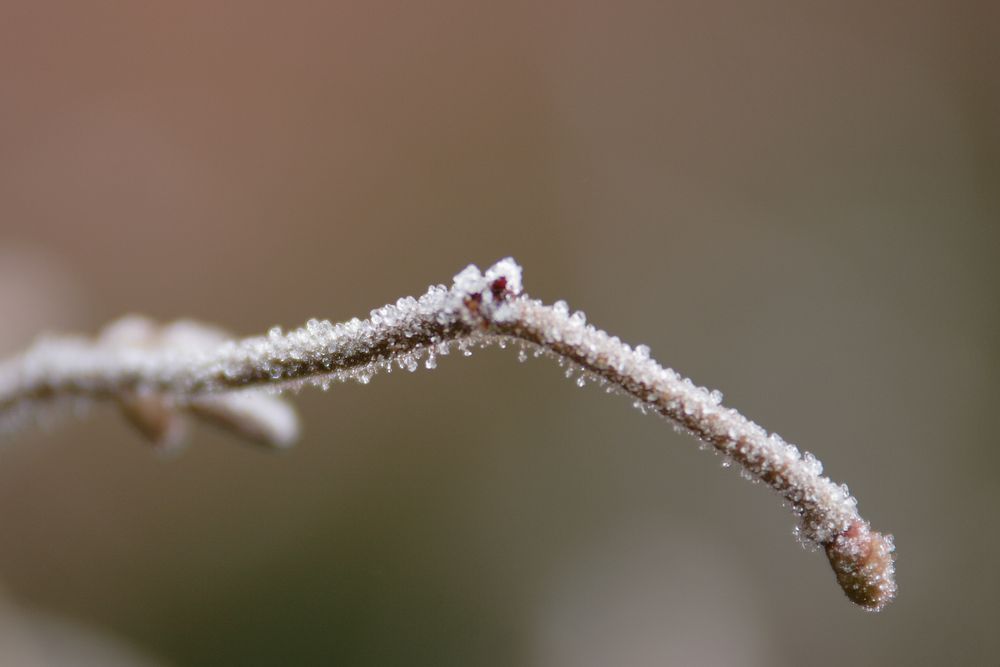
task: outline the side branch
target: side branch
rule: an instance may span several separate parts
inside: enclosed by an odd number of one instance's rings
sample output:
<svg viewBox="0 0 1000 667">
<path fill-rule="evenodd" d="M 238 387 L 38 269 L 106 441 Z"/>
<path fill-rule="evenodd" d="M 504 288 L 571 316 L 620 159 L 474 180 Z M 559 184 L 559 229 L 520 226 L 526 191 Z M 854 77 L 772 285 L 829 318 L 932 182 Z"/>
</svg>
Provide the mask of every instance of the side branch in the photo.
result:
<svg viewBox="0 0 1000 667">
<path fill-rule="evenodd" d="M 745 477 L 768 485 L 783 496 L 801 521 L 797 531 L 803 540 L 823 547 L 846 596 L 867 610 L 879 610 L 895 597 L 893 538 L 874 532 L 857 511 L 857 503 L 845 487 L 823 476 L 821 462 L 721 404 L 721 394 L 703 389 L 652 359 L 646 346 L 631 347 L 587 323 L 581 312 L 571 314 L 564 301 L 548 306 L 522 293 L 520 266 L 507 258 L 483 273 L 472 265 L 456 276 L 452 287 L 433 286 L 420 299 L 406 298 L 371 312 L 370 319 L 334 324 L 312 320 L 304 327 L 286 334 L 275 328 L 266 336 L 233 341 L 217 330 L 187 321 L 160 328 L 141 318 L 127 318 L 107 328 L 95 341 L 79 338 L 42 339 L 24 354 L 0 365 L 0 431 L 37 417 L 46 407 L 60 403 L 88 404 L 99 399 L 116 401 L 139 428 L 156 442 L 168 444 L 182 437 L 182 415 L 193 415 L 222 424 L 251 439 L 273 445 L 289 445 L 297 435 L 295 416 L 279 396 L 261 392 L 258 388 L 286 389 L 307 382 L 327 387 L 331 381 L 352 379 L 367 383 L 375 372 L 396 365 L 414 371 L 421 359 L 429 369 L 448 351 L 513 340 L 558 357 L 589 377 L 632 396 L 641 409 L 655 411 L 741 466 Z"/>
</svg>

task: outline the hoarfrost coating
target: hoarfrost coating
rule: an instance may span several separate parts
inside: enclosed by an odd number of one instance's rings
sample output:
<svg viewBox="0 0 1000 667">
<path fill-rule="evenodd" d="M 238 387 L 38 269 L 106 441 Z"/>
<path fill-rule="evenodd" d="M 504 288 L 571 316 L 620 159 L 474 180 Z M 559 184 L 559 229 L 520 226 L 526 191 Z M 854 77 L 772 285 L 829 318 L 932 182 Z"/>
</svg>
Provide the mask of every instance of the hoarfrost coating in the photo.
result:
<svg viewBox="0 0 1000 667">
<path fill-rule="evenodd" d="M 508 257 L 483 272 L 471 265 L 456 275 L 451 286 L 432 286 L 419 298 L 407 297 L 372 311 L 368 317 L 337 324 L 312 319 L 303 327 L 286 333 L 276 326 L 266 336 L 233 341 L 214 328 L 187 321 L 161 327 L 141 318 L 126 318 L 106 328 L 96 340 L 69 337 L 38 340 L 30 350 L 0 365 L 0 426 L 9 430 L 48 411 L 52 404 L 71 403 L 76 409 L 99 399 L 115 400 L 134 423 L 153 440 L 169 445 L 180 438 L 183 414 L 209 419 L 261 443 L 287 446 L 298 434 L 294 414 L 281 397 L 260 391 L 296 389 L 306 382 L 326 389 L 334 381 L 354 380 L 367 384 L 378 370 L 417 369 L 422 358 L 428 370 L 454 347 L 469 355 L 473 347 L 517 342 L 522 360 L 525 346 L 558 358 L 581 387 L 589 378 L 613 391 L 628 393 L 643 412 L 655 411 L 742 467 L 743 476 L 766 484 L 783 495 L 799 518 L 799 537 L 823 548 L 846 595 L 864 608 L 877 611 L 895 597 L 893 538 L 875 532 L 857 512 L 857 502 L 847 489 L 824 476 L 820 461 L 722 404 L 722 394 L 698 386 L 655 361 L 646 345 L 630 346 L 588 323 L 582 311 L 572 312 L 563 300 L 548 306 L 523 294 L 521 266 Z"/>
</svg>

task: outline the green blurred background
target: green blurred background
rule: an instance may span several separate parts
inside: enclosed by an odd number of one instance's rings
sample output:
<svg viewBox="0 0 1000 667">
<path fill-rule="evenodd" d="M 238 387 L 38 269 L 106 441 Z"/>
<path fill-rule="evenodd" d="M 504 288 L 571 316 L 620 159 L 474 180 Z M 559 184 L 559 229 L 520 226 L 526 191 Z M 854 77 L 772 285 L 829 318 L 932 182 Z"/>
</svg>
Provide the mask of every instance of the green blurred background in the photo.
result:
<svg viewBox="0 0 1000 667">
<path fill-rule="evenodd" d="M 792 519 L 771 493 L 745 483 L 670 427 L 593 388 L 578 389 L 548 360 L 518 365 L 508 349 L 443 360 L 438 369 L 298 396 L 305 437 L 286 455 L 258 451 L 206 427 L 176 460 L 159 459 L 110 409 L 47 433 L 25 432 L 0 448 L 0 664 L 121 665 L 674 665 L 995 664 L 998 648 L 997 403 L 1000 330 L 1000 2 L 711 3 L 687 2 L 156 3 L 4 1 L 0 12 L 0 353 L 13 354 L 41 331 L 92 331 L 124 313 L 198 318 L 246 335 L 319 317 L 343 320 L 509 254 L 525 265 L 527 291 L 548 301 L 565 298 L 597 324 L 725 395 L 727 403 L 821 457 L 835 480 L 848 482 L 874 526 L 897 535 L 900 597 L 884 614 L 865 614 L 843 598 L 823 556 L 802 551 L 791 538 Z"/>
</svg>

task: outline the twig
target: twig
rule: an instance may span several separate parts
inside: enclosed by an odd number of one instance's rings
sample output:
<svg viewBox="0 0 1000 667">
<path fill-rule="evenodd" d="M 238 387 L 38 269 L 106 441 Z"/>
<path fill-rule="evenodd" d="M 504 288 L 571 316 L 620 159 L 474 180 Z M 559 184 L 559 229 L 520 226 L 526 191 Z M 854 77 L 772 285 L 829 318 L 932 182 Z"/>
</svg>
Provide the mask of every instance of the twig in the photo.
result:
<svg viewBox="0 0 1000 667">
<path fill-rule="evenodd" d="M 742 467 L 744 477 L 767 484 L 785 498 L 801 521 L 797 531 L 804 541 L 822 546 L 846 595 L 867 610 L 881 610 L 895 595 L 893 538 L 873 531 L 857 511 L 857 503 L 845 487 L 822 475 L 821 462 L 721 404 L 721 395 L 698 386 L 652 360 L 645 345 L 633 348 L 587 323 L 582 312 L 570 313 L 564 301 L 548 306 L 522 293 L 521 269 L 512 259 L 503 259 L 484 273 L 472 265 L 457 275 L 451 287 L 433 286 L 420 299 L 406 298 L 371 312 L 370 318 L 338 324 L 310 319 L 305 327 L 285 334 L 275 327 L 266 337 L 224 342 L 224 333 L 186 321 L 160 329 L 143 319 L 128 318 L 106 329 L 96 341 L 77 338 L 42 339 L 25 353 L 0 365 L 0 424 L 10 428 L 55 402 L 89 403 L 99 399 L 114 399 L 146 434 L 160 442 L 178 439 L 182 412 L 210 418 L 260 442 L 278 445 L 290 444 L 297 432 L 293 413 L 279 398 L 253 388 L 288 389 L 306 382 L 326 387 L 333 380 L 353 379 L 366 384 L 378 369 L 435 367 L 437 358 L 456 347 L 468 354 L 472 346 L 514 341 L 548 354 L 580 371 L 579 384 L 588 377 L 633 397 L 638 408 L 659 413 Z"/>
</svg>

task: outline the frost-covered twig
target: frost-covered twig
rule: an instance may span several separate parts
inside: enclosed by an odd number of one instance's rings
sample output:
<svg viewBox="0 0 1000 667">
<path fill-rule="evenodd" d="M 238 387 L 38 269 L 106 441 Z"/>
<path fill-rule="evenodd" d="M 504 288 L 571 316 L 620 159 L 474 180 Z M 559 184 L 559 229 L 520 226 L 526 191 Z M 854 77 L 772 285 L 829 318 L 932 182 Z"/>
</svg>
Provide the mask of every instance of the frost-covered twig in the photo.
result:
<svg viewBox="0 0 1000 667">
<path fill-rule="evenodd" d="M 433 286 L 419 299 L 405 298 L 372 312 L 368 320 L 355 319 L 341 324 L 312 320 L 303 328 L 287 333 L 275 328 L 265 337 L 225 342 L 223 334 L 202 325 L 181 322 L 161 329 L 142 319 L 128 318 L 106 329 L 98 339 L 62 338 L 41 340 L 22 355 L 0 365 L 0 425 L 12 426 L 58 401 L 85 404 L 101 398 L 117 401 L 136 424 L 156 441 L 178 438 L 181 412 L 208 417 L 258 441 L 278 445 L 290 443 L 297 433 L 295 417 L 279 397 L 259 390 L 293 388 L 307 382 L 326 388 L 331 381 L 351 379 L 366 383 L 378 369 L 435 367 L 437 357 L 457 348 L 468 355 L 472 346 L 512 341 L 536 352 L 550 354 L 579 371 L 578 384 L 589 378 L 632 396 L 639 408 L 659 413 L 742 467 L 743 475 L 779 491 L 801 520 L 797 531 L 803 540 L 823 547 L 848 598 L 868 610 L 879 610 L 895 597 L 893 538 L 874 532 L 860 514 L 847 488 L 822 475 L 821 462 L 721 404 L 721 395 L 697 386 L 652 359 L 646 346 L 631 347 L 587 323 L 582 312 L 570 313 L 564 301 L 548 306 L 522 293 L 521 268 L 508 258 L 483 273 L 472 265 L 457 275 L 451 287 Z"/>
</svg>

